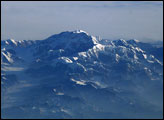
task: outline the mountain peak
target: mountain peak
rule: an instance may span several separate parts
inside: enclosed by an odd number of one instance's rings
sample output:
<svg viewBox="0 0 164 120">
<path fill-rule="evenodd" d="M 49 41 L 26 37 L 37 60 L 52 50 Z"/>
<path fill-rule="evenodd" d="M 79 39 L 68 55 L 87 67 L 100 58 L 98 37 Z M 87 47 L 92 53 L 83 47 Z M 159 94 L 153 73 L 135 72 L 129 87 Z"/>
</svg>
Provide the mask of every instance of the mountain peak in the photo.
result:
<svg viewBox="0 0 164 120">
<path fill-rule="evenodd" d="M 75 33 L 84 33 L 88 35 L 88 33 L 86 31 L 82 30 L 76 30 L 72 32 Z"/>
<path fill-rule="evenodd" d="M 119 40 L 115 40 L 113 41 L 115 45 L 124 46 L 128 45 L 127 44 L 126 40 L 122 39 L 117 39 Z"/>
<path fill-rule="evenodd" d="M 79 36 L 80 38 L 80 34 L 82 36 L 81 34 L 78 33 L 86 33 L 82 35 L 84 36 L 89 36 L 89 35 L 86 31 L 80 30 L 75 30 L 73 31 L 65 31 L 58 34 L 55 34 L 47 38 L 48 39 L 53 39 L 57 37 L 62 37 L 69 36 L 73 36 L 77 34 L 79 34 Z"/>
<path fill-rule="evenodd" d="M 131 43 L 136 43 L 141 42 L 139 40 L 135 39 L 131 39 L 127 41 Z"/>
<path fill-rule="evenodd" d="M 13 39 L 7 39 L 6 41 L 5 39 L 5 44 L 6 44 L 10 45 L 8 44 L 13 45 L 17 46 L 17 42 Z"/>
<path fill-rule="evenodd" d="M 75 52 L 80 52 L 85 51 L 91 48 L 96 44 L 98 43 L 98 39 L 97 41 L 96 37 L 90 35 L 86 32 L 82 30 L 76 30 L 74 31 L 68 31 L 62 32 L 58 34 L 53 35 L 46 39 L 45 40 L 44 44 L 48 44 L 54 49 L 63 49 L 70 52 L 77 51 Z"/>
</svg>

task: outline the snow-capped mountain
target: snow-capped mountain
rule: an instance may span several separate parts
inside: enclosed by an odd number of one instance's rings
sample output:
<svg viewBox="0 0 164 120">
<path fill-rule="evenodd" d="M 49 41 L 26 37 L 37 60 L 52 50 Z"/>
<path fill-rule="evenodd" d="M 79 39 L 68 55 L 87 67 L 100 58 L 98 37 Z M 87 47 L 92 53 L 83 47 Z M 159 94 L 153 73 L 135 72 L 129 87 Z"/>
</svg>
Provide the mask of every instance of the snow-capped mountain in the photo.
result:
<svg viewBox="0 0 164 120">
<path fill-rule="evenodd" d="M 12 39 L 1 41 L 1 86 L 2 88 L 1 101 L 2 118 L 162 118 L 163 114 L 163 56 L 163 47 L 159 49 L 151 44 L 147 43 L 143 43 L 138 40 L 127 40 L 121 39 L 112 41 L 100 39 L 99 40 L 95 37 L 82 30 L 78 30 L 74 31 L 68 31 L 53 35 L 43 40 L 35 40 L 37 41 L 27 40 L 17 41 Z"/>
</svg>

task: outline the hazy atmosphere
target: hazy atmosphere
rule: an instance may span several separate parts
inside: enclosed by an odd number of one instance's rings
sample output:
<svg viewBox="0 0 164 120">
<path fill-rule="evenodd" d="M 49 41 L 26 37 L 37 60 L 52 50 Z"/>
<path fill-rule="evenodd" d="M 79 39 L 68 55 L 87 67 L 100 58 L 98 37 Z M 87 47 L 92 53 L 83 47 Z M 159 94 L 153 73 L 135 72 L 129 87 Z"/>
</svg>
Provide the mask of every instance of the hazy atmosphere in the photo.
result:
<svg viewBox="0 0 164 120">
<path fill-rule="evenodd" d="M 139 2 L 126 1 L 122 2 L 98 1 L 93 2 L 71 1 L 58 2 L 54 1 L 43 1 L 36 2 L 29 1 L 13 2 L 10 1 L 6 2 L 2 2 L 1 11 L 2 9 L 1 30 L 1 74 L 1 119 L 162 119 L 163 117 L 163 2 Z"/>
<path fill-rule="evenodd" d="M 97 1 L 93 2 L 87 1 L 89 2 L 84 2 L 80 1 L 72 2 L 74 1 L 69 2 L 63 1 L 65 2 L 47 2 L 43 1 L 37 2 L 28 1 L 28 2 L 24 1 L 20 2 L 4 1 L 1 4 L 1 26 L 2 24 L 1 31 L 1 40 L 12 38 L 16 40 L 27 40 L 32 39 L 30 40 L 44 39 L 50 36 L 50 35 L 59 33 L 63 31 L 81 29 L 87 31 L 90 35 L 101 36 L 101 38 L 116 39 L 120 38 L 129 39 L 133 38 L 141 40 L 149 41 L 154 40 L 163 40 L 163 2 L 117 2 L 108 1 L 104 2 Z"/>
</svg>

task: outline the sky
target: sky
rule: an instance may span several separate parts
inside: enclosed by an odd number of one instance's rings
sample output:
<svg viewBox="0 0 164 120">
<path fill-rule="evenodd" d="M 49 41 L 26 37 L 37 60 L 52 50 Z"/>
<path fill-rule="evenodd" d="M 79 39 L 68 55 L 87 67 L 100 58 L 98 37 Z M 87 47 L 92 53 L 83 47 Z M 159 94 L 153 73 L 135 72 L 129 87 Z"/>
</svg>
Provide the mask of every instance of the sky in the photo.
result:
<svg viewBox="0 0 164 120">
<path fill-rule="evenodd" d="M 91 35 L 98 36 L 105 39 L 121 39 L 119 38 L 128 39 L 137 39 L 141 41 L 156 41 L 163 40 L 163 2 L 141 1 L 105 1 L 1 1 L 1 40 L 3 40 L 11 38 L 17 40 L 41 40 L 46 38 L 52 35 L 57 34 L 64 31 L 69 31 L 81 29 L 87 32 Z"/>
</svg>

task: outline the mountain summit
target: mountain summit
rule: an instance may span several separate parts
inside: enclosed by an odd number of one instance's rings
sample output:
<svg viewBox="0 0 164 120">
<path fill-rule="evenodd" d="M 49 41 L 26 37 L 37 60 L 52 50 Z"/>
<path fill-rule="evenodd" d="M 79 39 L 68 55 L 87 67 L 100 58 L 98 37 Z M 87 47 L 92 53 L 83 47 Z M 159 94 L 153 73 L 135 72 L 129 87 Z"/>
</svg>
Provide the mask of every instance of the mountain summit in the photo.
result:
<svg viewBox="0 0 164 120">
<path fill-rule="evenodd" d="M 73 31 L 69 32 L 70 31 L 63 32 L 59 34 L 48 37 L 50 38 L 45 39 L 44 45 L 45 43 L 50 44 L 51 44 L 51 46 L 55 49 L 62 49 L 73 52 L 74 51 L 78 52 L 83 51 L 89 50 L 88 49 L 93 47 L 97 42 L 96 38 L 92 36 L 90 36 L 87 32 L 80 30 L 75 30 L 77 31 Z"/>
</svg>

